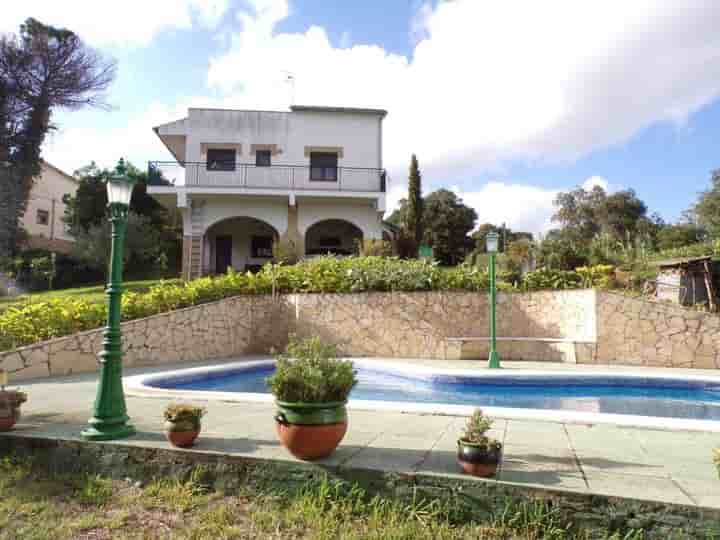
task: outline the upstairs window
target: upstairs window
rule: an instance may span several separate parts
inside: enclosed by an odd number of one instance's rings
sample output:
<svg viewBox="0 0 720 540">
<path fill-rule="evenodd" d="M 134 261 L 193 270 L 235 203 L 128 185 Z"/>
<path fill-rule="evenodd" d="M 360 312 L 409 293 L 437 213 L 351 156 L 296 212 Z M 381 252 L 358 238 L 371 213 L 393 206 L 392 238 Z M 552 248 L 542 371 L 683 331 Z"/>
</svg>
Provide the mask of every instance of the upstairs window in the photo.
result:
<svg viewBox="0 0 720 540">
<path fill-rule="evenodd" d="M 267 167 L 271 166 L 271 150 L 256 150 L 256 167 Z"/>
<path fill-rule="evenodd" d="M 338 154 L 334 153 L 312 152 L 310 155 L 310 181 L 324 181 L 333 182 L 337 181 Z"/>
<path fill-rule="evenodd" d="M 206 169 L 209 171 L 236 171 L 236 149 L 208 149 L 207 154 Z"/>
<path fill-rule="evenodd" d="M 40 225 L 48 225 L 49 221 L 49 212 L 46 210 L 38 209 L 36 215 L 36 223 Z"/>
</svg>

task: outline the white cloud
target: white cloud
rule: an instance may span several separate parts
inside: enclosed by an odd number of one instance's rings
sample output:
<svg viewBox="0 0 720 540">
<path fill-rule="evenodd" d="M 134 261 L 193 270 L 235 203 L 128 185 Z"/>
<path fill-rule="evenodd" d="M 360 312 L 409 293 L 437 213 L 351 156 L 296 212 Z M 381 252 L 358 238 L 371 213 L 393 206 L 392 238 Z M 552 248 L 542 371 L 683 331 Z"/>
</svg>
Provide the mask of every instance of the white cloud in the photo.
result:
<svg viewBox="0 0 720 540">
<path fill-rule="evenodd" d="M 404 167 L 411 152 L 417 152 L 426 173 L 480 170 L 509 159 L 554 160 L 574 159 L 595 149 L 622 142 L 650 124 L 660 121 L 680 121 L 720 94 L 720 35 L 715 28 L 720 16 L 720 3 L 692 0 L 681 2 L 670 0 L 612 0 L 594 3 L 561 0 L 554 2 L 482 2 L 466 0 L 439 3 L 434 9 L 424 2 L 412 24 L 413 35 L 422 36 L 410 58 L 389 53 L 376 45 L 356 45 L 350 48 L 333 48 L 324 29 L 313 26 L 303 33 L 278 33 L 275 26 L 289 13 L 287 0 L 256 0 L 257 12 L 240 14 L 242 29 L 234 35 L 229 50 L 211 60 L 208 84 L 229 94 L 237 107 L 285 107 L 288 103 L 288 89 L 280 83 L 283 69 L 296 75 L 296 103 L 386 107 L 390 112 L 385 125 L 385 157 L 389 168 Z"/>
<path fill-rule="evenodd" d="M 590 177 L 583 182 L 581 186 L 584 190 L 588 191 L 592 190 L 595 186 L 602 188 L 605 192 L 609 191 L 610 184 L 604 177 L 595 175 Z"/>
<path fill-rule="evenodd" d="M 109 1 L 79 0 L 64 1 L 50 0 L 34 0 L 14 1 L 8 0 L 3 3 L 0 21 L 0 32 L 17 32 L 20 24 L 29 17 L 34 17 L 44 23 L 71 29 L 93 46 L 119 45 L 126 46 L 141 46 L 149 44 L 156 35 L 163 30 L 173 28 L 189 29 L 195 21 L 207 27 L 214 27 L 228 8 L 229 0 L 122 0 L 114 2 Z"/>
</svg>

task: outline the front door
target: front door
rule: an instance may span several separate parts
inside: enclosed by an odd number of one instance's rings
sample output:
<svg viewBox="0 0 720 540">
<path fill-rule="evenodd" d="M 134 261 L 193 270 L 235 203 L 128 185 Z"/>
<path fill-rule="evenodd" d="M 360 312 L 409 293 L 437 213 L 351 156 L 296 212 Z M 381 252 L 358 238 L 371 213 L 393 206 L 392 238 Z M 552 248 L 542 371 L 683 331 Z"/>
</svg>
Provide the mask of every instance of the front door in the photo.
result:
<svg viewBox="0 0 720 540">
<path fill-rule="evenodd" d="M 215 249 L 216 253 L 216 273 L 226 273 L 229 266 L 232 266 L 232 236 L 217 236 Z"/>
</svg>

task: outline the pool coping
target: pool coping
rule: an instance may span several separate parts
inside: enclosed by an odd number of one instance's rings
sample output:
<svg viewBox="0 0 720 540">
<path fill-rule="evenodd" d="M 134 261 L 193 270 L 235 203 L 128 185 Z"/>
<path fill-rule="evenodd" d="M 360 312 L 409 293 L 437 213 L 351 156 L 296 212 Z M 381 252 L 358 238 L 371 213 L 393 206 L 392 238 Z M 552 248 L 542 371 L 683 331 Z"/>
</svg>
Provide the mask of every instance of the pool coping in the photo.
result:
<svg viewBox="0 0 720 540">
<path fill-rule="evenodd" d="M 583 424 L 609 424 L 625 427 L 637 427 L 662 430 L 720 432 L 720 421 L 603 413 L 587 411 L 568 411 L 548 409 L 533 409 L 484 406 L 483 411 L 488 415 L 503 419 L 544 421 Z M 175 398 L 181 400 L 274 403 L 272 394 L 166 389 L 149 386 L 151 382 L 166 378 L 216 372 L 246 370 L 271 365 L 275 362 L 269 358 L 261 360 L 238 361 L 206 366 L 171 370 L 125 377 L 123 378 L 126 395 L 142 397 Z M 552 370 L 547 371 L 532 369 L 512 370 L 512 374 L 533 377 L 564 377 L 601 378 L 614 377 L 676 381 L 694 381 L 720 384 L 720 376 L 684 374 L 676 375 L 637 370 L 629 370 L 595 369 L 579 371 L 571 369 L 559 369 L 554 366 Z M 509 371 L 490 371 L 483 369 L 468 369 L 414 365 L 404 362 L 362 358 L 350 358 L 357 366 L 372 369 L 382 368 L 395 374 L 428 377 L 432 375 L 481 378 L 502 378 L 508 376 Z M 477 407 L 472 406 L 436 403 L 421 403 L 350 399 L 348 403 L 349 409 L 387 411 L 406 413 L 463 416 L 471 414 Z"/>
</svg>

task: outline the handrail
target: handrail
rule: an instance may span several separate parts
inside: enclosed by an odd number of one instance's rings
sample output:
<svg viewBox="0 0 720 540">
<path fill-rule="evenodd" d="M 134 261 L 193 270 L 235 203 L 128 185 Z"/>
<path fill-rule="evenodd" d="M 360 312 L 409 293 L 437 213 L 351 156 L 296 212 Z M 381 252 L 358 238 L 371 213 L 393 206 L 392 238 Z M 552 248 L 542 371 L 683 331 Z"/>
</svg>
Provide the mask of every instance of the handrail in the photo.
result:
<svg viewBox="0 0 720 540">
<path fill-rule="evenodd" d="M 158 161 L 149 161 L 148 166 L 149 184 L 154 185 L 177 185 L 213 187 L 238 187 L 266 189 L 369 192 L 386 192 L 386 174 L 384 169 L 361 167 L 312 167 L 308 164 L 296 164 L 274 163 L 266 166 L 237 161 L 219 162 L 212 162 L 217 168 L 208 168 L 209 162 Z M 167 177 L 162 171 L 171 168 L 183 169 L 174 180 Z"/>
</svg>

